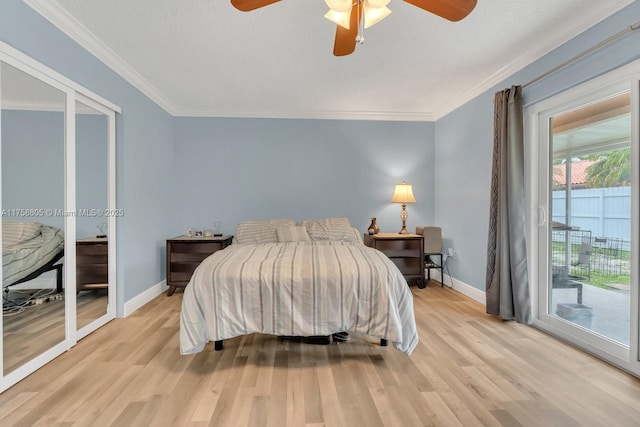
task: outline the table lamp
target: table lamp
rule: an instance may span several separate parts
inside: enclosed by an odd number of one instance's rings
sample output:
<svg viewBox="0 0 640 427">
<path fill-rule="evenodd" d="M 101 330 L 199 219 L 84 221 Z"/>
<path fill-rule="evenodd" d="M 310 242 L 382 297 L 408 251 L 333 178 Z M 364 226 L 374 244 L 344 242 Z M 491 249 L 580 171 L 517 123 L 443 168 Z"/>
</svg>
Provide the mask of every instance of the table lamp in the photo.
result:
<svg viewBox="0 0 640 427">
<path fill-rule="evenodd" d="M 391 200 L 392 203 L 401 203 L 402 205 L 401 217 L 402 223 L 402 228 L 398 234 L 410 234 L 406 228 L 406 221 L 408 216 L 406 210 L 406 203 L 415 203 L 416 201 L 412 191 L 412 185 L 404 182 L 404 179 L 401 184 L 396 184 L 394 193 Z"/>
</svg>

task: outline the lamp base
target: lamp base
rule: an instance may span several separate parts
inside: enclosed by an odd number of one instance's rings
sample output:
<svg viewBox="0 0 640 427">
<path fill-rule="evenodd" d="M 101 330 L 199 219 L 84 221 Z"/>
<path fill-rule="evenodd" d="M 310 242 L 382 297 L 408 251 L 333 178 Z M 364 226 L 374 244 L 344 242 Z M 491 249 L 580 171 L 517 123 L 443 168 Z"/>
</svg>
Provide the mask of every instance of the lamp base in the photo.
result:
<svg viewBox="0 0 640 427">
<path fill-rule="evenodd" d="M 406 204 L 402 203 L 401 217 L 402 223 L 402 227 L 398 234 L 409 234 L 409 232 L 406 227 L 406 221 L 408 217 L 408 215 L 406 211 Z"/>
</svg>

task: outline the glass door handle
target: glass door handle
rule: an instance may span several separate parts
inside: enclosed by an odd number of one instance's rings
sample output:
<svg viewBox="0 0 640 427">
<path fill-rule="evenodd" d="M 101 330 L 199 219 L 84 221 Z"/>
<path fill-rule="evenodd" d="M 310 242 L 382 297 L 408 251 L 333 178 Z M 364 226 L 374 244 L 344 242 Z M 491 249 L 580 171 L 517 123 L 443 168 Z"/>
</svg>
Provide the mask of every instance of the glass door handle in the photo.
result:
<svg viewBox="0 0 640 427">
<path fill-rule="evenodd" d="M 539 206 L 537 207 L 538 213 L 538 220 L 537 225 L 538 227 L 542 227 L 546 222 L 547 220 L 546 215 L 546 211 L 544 207 L 543 206 Z"/>
</svg>

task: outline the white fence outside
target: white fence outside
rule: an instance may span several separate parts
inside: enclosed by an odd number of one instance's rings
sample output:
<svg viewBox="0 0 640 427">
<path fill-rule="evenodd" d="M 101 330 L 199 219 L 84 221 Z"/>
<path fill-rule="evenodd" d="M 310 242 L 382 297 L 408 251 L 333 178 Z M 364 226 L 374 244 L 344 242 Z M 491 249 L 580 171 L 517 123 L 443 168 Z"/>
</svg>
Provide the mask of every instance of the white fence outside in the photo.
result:
<svg viewBox="0 0 640 427">
<path fill-rule="evenodd" d="M 571 191 L 571 217 L 568 224 L 581 230 L 590 231 L 593 238 L 621 239 L 623 243 L 622 250 L 629 250 L 631 227 L 631 187 L 613 187 L 609 188 L 584 189 Z M 552 192 L 552 217 L 554 221 L 567 224 L 567 220 L 565 216 L 566 208 L 566 194 L 564 190 Z"/>
</svg>

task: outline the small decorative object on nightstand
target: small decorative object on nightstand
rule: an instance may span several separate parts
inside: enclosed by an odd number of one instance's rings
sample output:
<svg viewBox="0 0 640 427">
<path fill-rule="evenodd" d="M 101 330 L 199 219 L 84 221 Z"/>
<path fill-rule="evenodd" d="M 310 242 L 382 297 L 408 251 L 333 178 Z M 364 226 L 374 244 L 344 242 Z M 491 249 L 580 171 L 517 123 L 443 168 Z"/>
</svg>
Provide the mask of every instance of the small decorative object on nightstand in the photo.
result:
<svg viewBox="0 0 640 427">
<path fill-rule="evenodd" d="M 107 223 L 102 223 L 96 226 L 97 227 L 99 231 L 97 235 L 96 234 L 96 238 L 107 238 L 106 230 L 108 229 Z"/>
<path fill-rule="evenodd" d="M 380 230 L 378 225 L 377 224 L 376 216 L 371 218 L 371 223 L 368 228 L 368 234 L 378 234 Z"/>
<path fill-rule="evenodd" d="M 404 276 L 407 281 L 416 280 L 420 289 L 425 288 L 424 271 L 424 263 L 423 236 L 415 234 L 381 233 L 373 235 L 364 235 L 364 244 L 381 251 L 394 262 Z"/>
<path fill-rule="evenodd" d="M 167 295 L 170 296 L 179 288 L 185 288 L 189 282 L 193 273 L 198 265 L 206 258 L 217 251 L 223 249 L 231 244 L 232 240 L 232 236 L 207 237 L 198 237 L 180 236 L 166 241 L 166 282 L 169 287 Z"/>
</svg>

